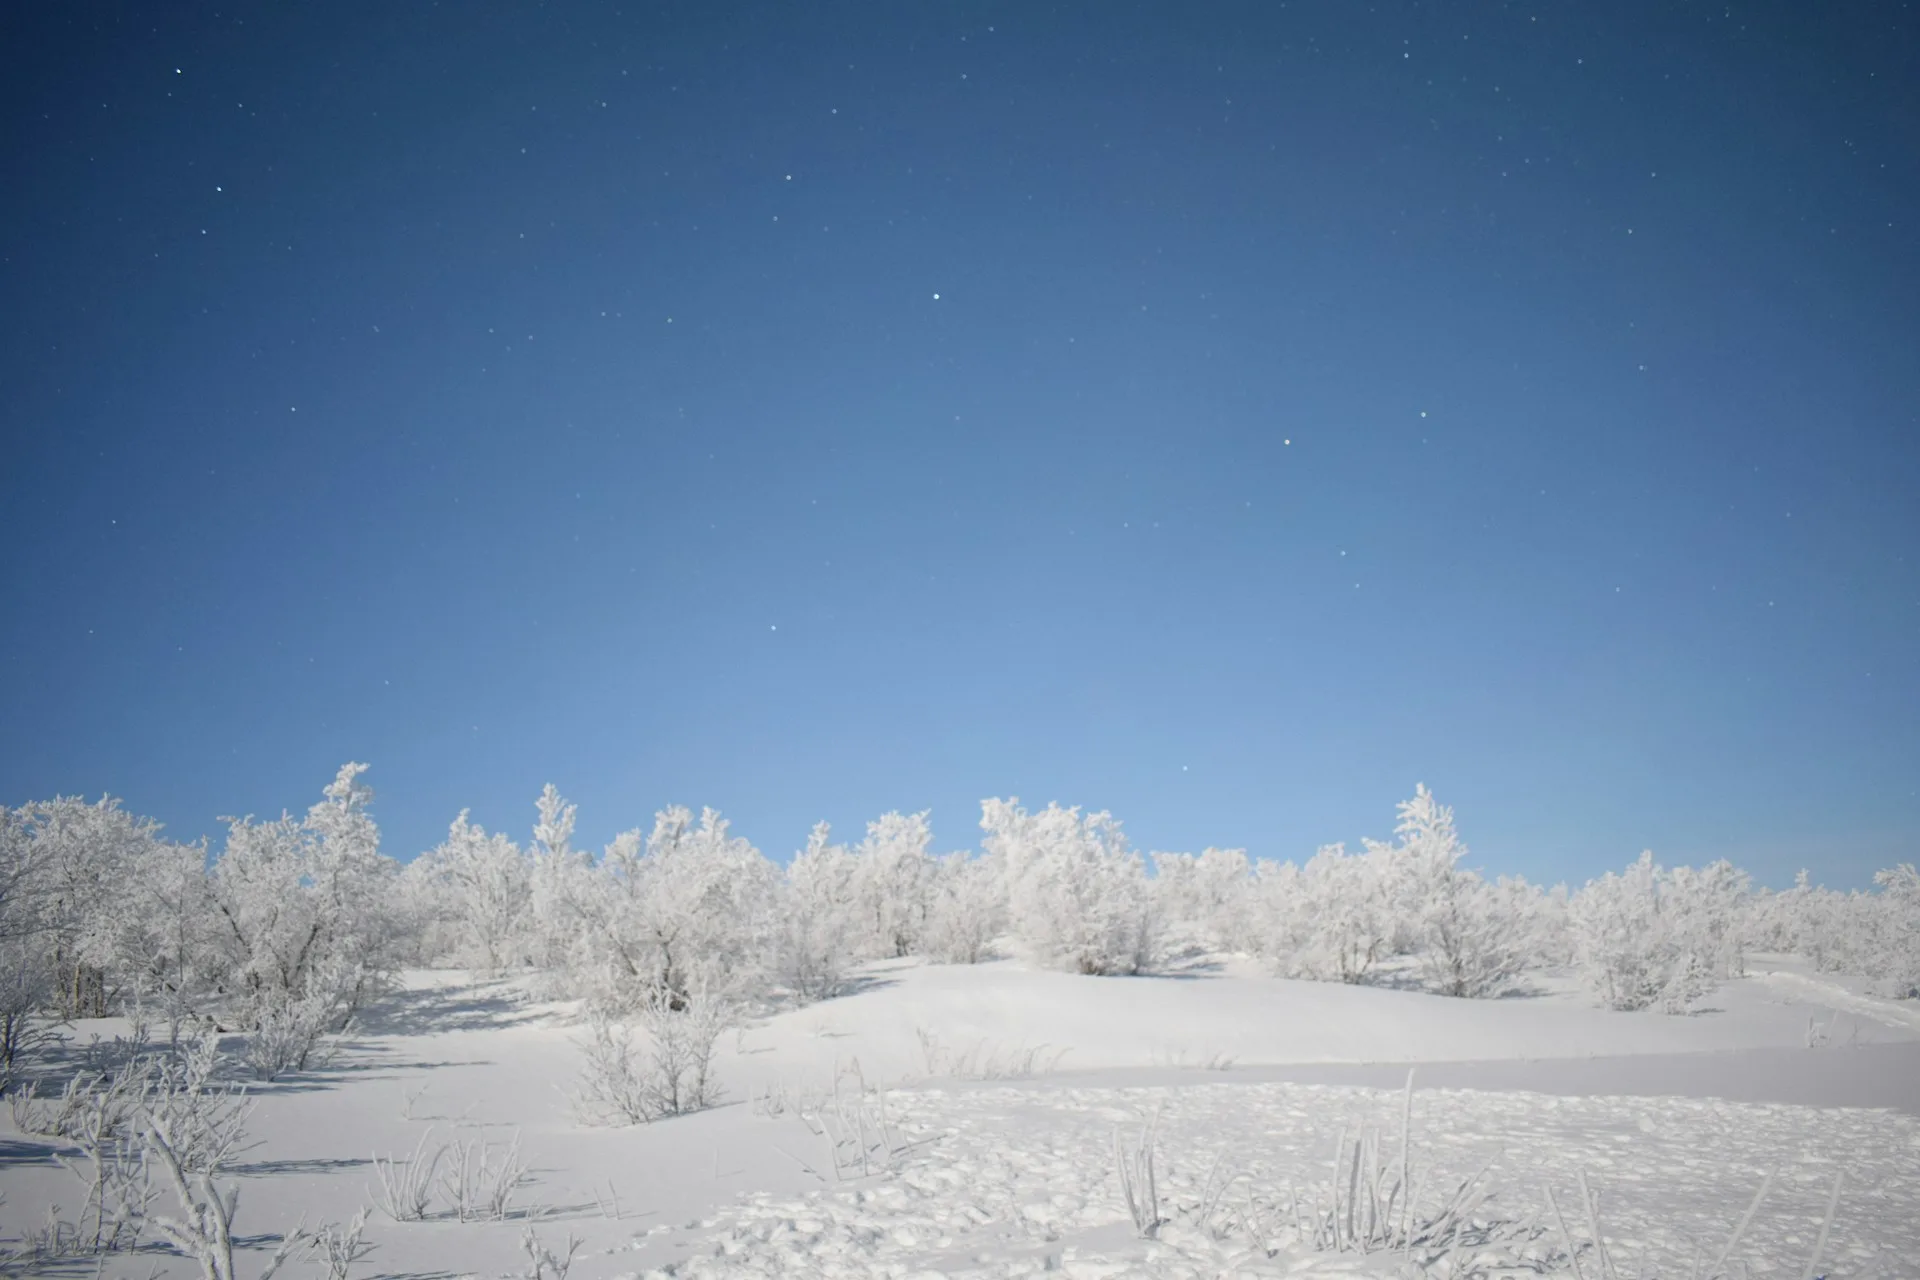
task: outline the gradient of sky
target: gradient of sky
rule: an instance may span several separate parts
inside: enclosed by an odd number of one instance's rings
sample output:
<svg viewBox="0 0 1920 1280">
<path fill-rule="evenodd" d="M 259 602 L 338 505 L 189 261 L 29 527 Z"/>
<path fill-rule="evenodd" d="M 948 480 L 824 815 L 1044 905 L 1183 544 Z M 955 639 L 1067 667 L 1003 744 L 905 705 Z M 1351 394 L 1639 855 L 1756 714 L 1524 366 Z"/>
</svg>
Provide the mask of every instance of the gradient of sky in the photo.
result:
<svg viewBox="0 0 1920 1280">
<path fill-rule="evenodd" d="M 577 801 L 593 847 L 670 803 L 716 806 L 770 856 L 785 857 L 821 818 L 849 838 L 883 810 L 930 808 L 941 848 L 974 846 L 983 795 L 1112 809 L 1137 846 L 1304 858 L 1318 843 L 1385 835 L 1418 780 L 1454 806 L 1477 865 L 1576 882 L 1651 848 L 1668 863 L 1728 856 L 1774 884 L 1803 864 L 1839 886 L 1914 854 L 1920 731 L 1920 17 L 1908 5 L 1628 3 L 777 4 L 77 3 L 0 13 L 0 588 L 0 802 L 111 791 L 182 839 L 219 831 L 218 815 L 304 809 L 345 759 L 367 760 L 388 851 L 403 858 L 437 841 L 458 809 L 524 839 L 545 781 Z"/>
</svg>

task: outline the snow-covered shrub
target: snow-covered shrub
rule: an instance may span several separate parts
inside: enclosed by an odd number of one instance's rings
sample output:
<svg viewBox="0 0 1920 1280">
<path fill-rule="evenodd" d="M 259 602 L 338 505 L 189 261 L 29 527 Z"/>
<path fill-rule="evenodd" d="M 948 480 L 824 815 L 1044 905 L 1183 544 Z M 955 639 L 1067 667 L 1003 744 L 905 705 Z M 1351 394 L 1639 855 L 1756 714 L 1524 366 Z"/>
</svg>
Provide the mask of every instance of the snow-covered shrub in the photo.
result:
<svg viewBox="0 0 1920 1280">
<path fill-rule="evenodd" d="M 0 1094 L 10 1093 L 38 1051 L 51 1043 L 51 1020 L 44 1015 L 53 998 L 56 981 L 41 938 L 39 888 L 41 859 L 45 850 L 32 839 L 24 811 L 0 807 Z"/>
<path fill-rule="evenodd" d="M 973 964 L 991 958 L 993 941 L 1001 933 L 1005 912 L 1005 898 L 996 863 L 955 852 L 939 860 L 931 888 L 926 928 L 920 943 L 921 954 L 938 963 Z"/>
<path fill-rule="evenodd" d="M 589 890 L 593 867 L 592 855 L 572 848 L 577 806 L 565 801 L 553 784 L 548 783 L 535 803 L 539 817 L 530 846 L 528 952 L 531 963 L 555 978 L 562 991 L 568 989 L 580 931 L 586 920 L 581 904 Z"/>
<path fill-rule="evenodd" d="M 150 1166 L 159 1168 L 165 1176 L 179 1210 L 179 1216 L 152 1214 L 150 1224 L 175 1250 L 199 1263 L 203 1280 L 235 1280 L 233 1222 L 239 1196 L 237 1187 L 223 1188 L 214 1181 L 218 1167 L 195 1172 L 179 1154 L 184 1141 L 162 1116 L 147 1116 L 140 1138 L 142 1172 Z M 295 1250 L 311 1243 L 313 1235 L 302 1227 L 285 1234 L 259 1273 L 261 1280 L 270 1280 Z"/>
<path fill-rule="evenodd" d="M 1362 853 L 1349 853 L 1343 842 L 1322 846 L 1303 867 L 1263 862 L 1256 870 L 1252 899 L 1260 951 L 1288 976 L 1352 983 L 1372 982 L 1387 959 L 1417 949 L 1424 939 L 1426 899 L 1443 867 L 1449 869 L 1461 850 L 1452 839 L 1449 812 L 1445 832 L 1417 829 L 1418 823 L 1438 820 L 1430 795 L 1421 786 L 1415 800 L 1402 805 L 1401 842 L 1394 845 L 1366 839 Z"/>
<path fill-rule="evenodd" d="M 114 1064 L 76 1073 L 58 1094 L 41 1100 L 30 1087 L 13 1101 L 12 1114 L 19 1131 L 57 1139 L 70 1148 L 60 1161 L 83 1185 L 75 1218 L 59 1218 L 57 1205 L 34 1244 L 41 1254 L 106 1254 L 139 1249 L 150 1227 L 169 1237 L 169 1219 L 152 1212 L 158 1193 L 151 1172 L 163 1162 L 171 1176 L 207 1181 L 242 1144 L 250 1108 L 241 1090 L 213 1083 L 218 1063 L 218 1048 L 212 1036 L 181 1048 L 159 1052 L 145 1050 L 143 1038 L 115 1042 L 120 1055 Z"/>
<path fill-rule="evenodd" d="M 830 998 L 840 993 L 846 977 L 856 928 L 867 924 L 866 918 L 856 919 L 856 863 L 845 846 L 831 844 L 829 824 L 822 822 L 814 827 L 806 848 L 790 861 L 784 875 L 775 925 L 775 978 L 800 1004 Z"/>
<path fill-rule="evenodd" d="M 409 863 L 405 877 L 421 909 L 420 958 L 491 972 L 526 962 L 532 877 L 530 862 L 507 835 L 487 832 L 469 819 L 464 809 L 451 824 L 446 841 Z"/>
<path fill-rule="evenodd" d="M 121 975 L 125 992 L 121 1001 L 165 1019 L 169 1045 L 175 1047 L 205 1024 L 221 1000 L 222 963 L 219 936 L 221 924 L 210 894 L 205 843 L 184 845 L 158 840 L 146 851 L 123 892 L 126 900 L 112 938 L 113 970 Z"/>
<path fill-rule="evenodd" d="M 575 1113 L 589 1124 L 635 1124 L 708 1108 L 718 1103 L 723 1095 L 713 1071 L 714 1045 L 731 1018 L 728 1004 L 703 992 L 677 994 L 658 987 L 639 1002 L 635 1014 L 641 1035 L 636 1039 L 633 1027 L 596 1014 L 591 1018 L 589 1040 L 582 1045 L 583 1062 L 573 1096 Z"/>
<path fill-rule="evenodd" d="M 1773 953 L 1798 953 L 1803 951 L 1800 933 L 1806 916 L 1805 903 L 1815 891 L 1804 868 L 1798 873 L 1794 887 L 1778 892 L 1763 887 L 1756 891 L 1748 905 L 1742 943 L 1746 950 Z"/>
<path fill-rule="evenodd" d="M 778 871 L 745 840 L 730 835 L 726 821 L 708 808 L 696 824 L 689 809 L 674 806 L 657 814 L 653 830 L 643 841 L 638 830 L 618 834 L 596 866 L 567 876 L 568 906 L 575 918 L 573 943 L 566 955 L 574 992 L 611 1014 L 643 1008 L 660 993 L 672 1006 L 684 1005 L 698 989 L 731 999 L 756 989 L 767 976 Z"/>
<path fill-rule="evenodd" d="M 444 1157 L 447 1143 L 438 1145 L 429 1153 L 428 1144 L 433 1132 L 431 1128 L 422 1133 L 411 1156 L 403 1161 L 391 1156 L 383 1158 L 376 1153 L 370 1158 L 376 1181 L 372 1188 L 378 1207 L 396 1222 L 424 1221 L 428 1215 L 438 1165 Z"/>
<path fill-rule="evenodd" d="M 1262 858 L 1255 861 L 1248 893 L 1248 911 L 1254 922 L 1255 936 L 1251 951 L 1271 964 L 1277 972 L 1297 977 L 1294 959 L 1304 946 L 1309 929 L 1301 881 L 1302 869 L 1293 862 Z"/>
<path fill-rule="evenodd" d="M 567 1280 L 574 1257 L 584 1243 L 570 1231 L 566 1235 L 564 1243 L 557 1252 L 547 1247 L 532 1226 L 523 1229 L 520 1239 L 522 1250 L 529 1258 L 529 1267 L 525 1274 L 529 1280 Z"/>
<path fill-rule="evenodd" d="M 1209 848 L 1197 856 L 1183 853 L 1153 853 L 1154 888 L 1163 920 L 1170 926 L 1179 927 L 1215 950 L 1248 953 L 1259 948 L 1262 929 L 1255 908 L 1253 869 L 1244 850 Z"/>
<path fill-rule="evenodd" d="M 369 1211 L 363 1206 L 347 1224 L 327 1222 L 311 1231 L 306 1247 L 306 1258 L 322 1264 L 327 1280 L 347 1280 L 353 1268 L 373 1251 L 374 1246 L 363 1238 Z"/>
<path fill-rule="evenodd" d="M 922 947 L 938 865 L 930 851 L 932 840 L 928 811 L 904 814 L 892 811 L 868 823 L 865 837 L 854 848 L 854 891 L 859 913 L 856 936 L 852 939 L 862 954 L 882 959 L 916 954 Z"/>
<path fill-rule="evenodd" d="M 1825 971 L 1855 973 L 1867 977 L 1872 993 L 1895 998 L 1920 998 L 1920 875 L 1911 864 L 1903 864 L 1875 873 L 1876 891 L 1842 893 L 1824 888 L 1807 888 L 1795 903 L 1797 950 Z"/>
<path fill-rule="evenodd" d="M 41 1014 L 51 997 L 52 973 L 37 939 L 37 846 L 31 841 L 23 813 L 0 805 L 0 1094 L 9 1093 L 35 1050 L 44 1040 L 46 1023 Z"/>
<path fill-rule="evenodd" d="M 1522 918 L 1516 910 L 1509 881 L 1491 885 L 1469 869 L 1453 868 L 1439 876 L 1423 916 L 1424 946 L 1420 956 L 1430 985 L 1440 994 L 1458 997 L 1488 998 L 1508 993 L 1527 962 L 1522 935 L 1516 927 Z"/>
<path fill-rule="evenodd" d="M 1567 967 L 1574 964 L 1577 949 L 1571 924 L 1571 891 L 1564 881 L 1544 890 L 1528 884 L 1520 877 L 1501 877 L 1501 883 L 1513 882 L 1516 894 L 1516 905 L 1521 911 L 1520 927 L 1526 940 L 1524 951 L 1541 967 Z"/>
<path fill-rule="evenodd" d="M 399 904 L 397 865 L 378 852 L 378 831 L 367 810 L 373 793 L 358 780 L 366 765 L 346 764 L 303 822 L 286 817 L 260 824 L 248 818 L 231 820 L 226 846 L 208 879 L 221 984 L 232 1015 L 254 1034 L 256 1048 L 249 1056 L 257 1073 L 303 1068 L 327 1031 L 338 1030 L 367 999 L 382 989 L 402 957 L 407 920 Z"/>
<path fill-rule="evenodd" d="M 988 856 L 1004 869 L 1012 928 L 1041 958 L 1085 974 L 1133 974 L 1150 970 L 1161 958 L 1160 928 L 1143 862 L 1129 849 L 1118 822 L 1104 812 L 1081 816 L 1079 809 L 1054 806 L 1030 815 L 1015 800 L 984 800 L 982 820 Z"/>
<path fill-rule="evenodd" d="M 1583 979 L 1609 1009 L 1632 1010 L 1658 1005 L 1667 1012 L 1682 1013 L 1717 984 L 1715 957 L 1716 937 L 1703 926 L 1700 912 L 1681 906 L 1673 875 L 1654 862 L 1651 852 L 1646 852 L 1622 874 L 1609 873 L 1589 883 L 1571 898 L 1569 913 L 1576 945 L 1576 964 Z"/>
<path fill-rule="evenodd" d="M 1262 956 L 1287 976 L 1353 983 L 1376 982 L 1394 957 L 1415 955 L 1430 987 L 1447 995 L 1486 997 L 1507 992 L 1524 966 L 1550 955 L 1556 930 L 1552 900 L 1521 878 L 1488 881 L 1460 864 L 1467 851 L 1456 830 L 1451 808 L 1440 805 L 1422 784 L 1412 798 L 1400 804 L 1395 843 L 1367 840 L 1357 855 L 1339 843 L 1322 846 L 1304 866 L 1260 859 L 1249 876 L 1230 874 L 1238 868 L 1223 855 L 1208 888 L 1196 892 L 1216 916 L 1215 933 L 1224 940 L 1243 929 L 1247 949 Z M 1204 860 L 1189 867 L 1174 864 L 1180 881 L 1203 883 Z M 1182 896 L 1195 897 L 1196 889 L 1182 885 Z"/>
<path fill-rule="evenodd" d="M 440 1186 L 457 1221 L 506 1221 L 512 1209 L 514 1200 L 529 1176 L 518 1131 L 504 1147 L 494 1147 L 483 1134 L 478 1138 L 449 1145 L 440 1173 Z"/>
<path fill-rule="evenodd" d="M 1752 895 L 1750 878 L 1723 858 L 1703 868 L 1675 867 L 1668 872 L 1662 890 L 1662 901 L 1670 910 L 1677 931 L 1712 970 L 1714 978 L 1725 979 L 1744 977 L 1744 940 Z"/>
<path fill-rule="evenodd" d="M 141 895 L 128 891 L 159 844 L 157 823 L 124 811 L 112 796 L 90 804 L 74 796 L 31 802 L 9 813 L 0 840 L 0 856 L 8 865 L 0 871 L 0 932 L 33 937 L 33 947 L 9 956 L 14 963 L 40 967 L 52 1009 L 65 1018 L 103 1016 L 113 1011 L 125 992 L 123 933 L 144 905 Z M 25 975 L 16 975 L 15 986 L 26 985 Z"/>
<path fill-rule="evenodd" d="M 1881 891 L 1879 895 L 1878 927 L 1875 931 L 1875 956 L 1868 971 L 1877 993 L 1897 998 L 1920 999 L 1920 873 L 1911 862 L 1878 871 L 1874 878 Z"/>
<path fill-rule="evenodd" d="M 1321 847 L 1294 878 L 1294 897 L 1282 920 L 1291 949 L 1277 956 L 1285 973 L 1352 984 L 1370 980 L 1380 962 L 1393 954 L 1396 934 L 1401 925 L 1400 900 L 1389 874 L 1391 854 L 1373 843 L 1360 855 L 1349 854 L 1342 843 Z"/>
<path fill-rule="evenodd" d="M 342 1029 L 355 1004 L 346 995 L 359 981 L 361 975 L 338 962 L 310 970 L 303 984 L 293 989 L 266 989 L 256 994 L 250 1009 L 251 1024 L 242 1058 L 257 1079 L 271 1081 L 288 1072 L 324 1066 L 330 1059 L 329 1033 Z"/>
<path fill-rule="evenodd" d="M 1525 883 L 1490 885 L 1476 873 L 1459 865 L 1468 850 L 1457 834 L 1451 807 L 1440 805 L 1423 785 L 1417 785 L 1415 797 L 1400 804 L 1399 844 L 1383 854 L 1404 870 L 1399 879 L 1417 890 L 1410 905 L 1417 927 L 1417 947 L 1429 984 L 1441 994 L 1458 997 L 1492 997 L 1507 993 L 1525 963 L 1520 913 L 1514 909 Z"/>
<path fill-rule="evenodd" d="M 1920 875 L 1911 864 L 1901 864 L 1875 873 L 1876 891 L 1840 892 L 1812 884 L 1808 872 L 1800 871 L 1792 888 L 1778 893 L 1762 892 L 1748 900 L 1743 927 L 1745 944 L 1759 950 L 1794 952 L 1807 958 L 1822 971 L 1855 973 L 1867 977 L 1873 993 L 1898 998 L 1920 997 Z"/>
</svg>

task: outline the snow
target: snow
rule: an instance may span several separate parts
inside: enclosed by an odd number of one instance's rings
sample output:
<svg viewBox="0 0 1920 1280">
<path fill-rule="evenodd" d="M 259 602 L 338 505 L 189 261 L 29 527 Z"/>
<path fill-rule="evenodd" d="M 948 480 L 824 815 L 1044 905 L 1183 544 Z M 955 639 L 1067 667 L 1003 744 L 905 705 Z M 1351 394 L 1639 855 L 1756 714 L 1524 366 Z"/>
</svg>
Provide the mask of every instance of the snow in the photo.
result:
<svg viewBox="0 0 1920 1280">
<path fill-rule="evenodd" d="M 629 1129 L 584 1128 L 566 1100 L 585 1030 L 575 1005 L 536 1000 L 520 981 L 414 970 L 327 1067 L 253 1087 L 252 1146 L 233 1165 L 245 1278 L 256 1275 L 281 1231 L 348 1218 L 373 1200 L 373 1156 L 403 1158 L 419 1144 L 520 1141 L 532 1174 L 508 1222 L 457 1222 L 444 1208 L 426 1223 L 370 1218 L 371 1253 L 354 1277 L 526 1275 L 520 1237 L 529 1227 L 556 1253 L 570 1232 L 583 1242 L 569 1275 L 580 1280 L 636 1276 L 1159 1276 L 1402 1275 L 1401 1256 L 1307 1253 L 1269 1218 L 1266 1235 L 1233 1225 L 1231 1206 L 1330 1184 L 1337 1142 L 1369 1132 L 1397 1159 L 1406 1064 L 1416 1064 L 1409 1157 L 1423 1186 L 1453 1185 L 1486 1164 L 1490 1217 L 1540 1226 L 1529 1247 L 1541 1263 L 1564 1252 L 1543 1198 L 1550 1187 L 1585 1242 L 1580 1177 L 1598 1194 L 1600 1224 L 1619 1274 L 1685 1275 L 1695 1250 L 1722 1247 L 1769 1171 L 1775 1181 L 1733 1257 L 1759 1275 L 1798 1275 L 1819 1231 L 1835 1170 L 1846 1175 L 1823 1270 L 1835 1276 L 1920 1276 L 1920 1020 L 1913 1009 L 1781 957 L 1750 957 L 1750 977 L 1725 984 L 1689 1017 L 1603 1011 L 1565 981 L 1523 998 L 1457 1001 L 1410 991 L 1274 979 L 1245 961 L 1213 960 L 1171 977 L 1102 979 L 1039 970 L 1009 960 L 970 967 L 893 962 L 862 968 L 849 995 L 752 1021 L 721 1039 L 718 1067 L 729 1105 Z M 0 1236 L 21 1237 L 57 1202 L 70 1217 L 79 1189 L 51 1143 L 0 1120 Z M 1115 1132 L 1135 1141 L 1150 1125 L 1166 1222 L 1154 1240 L 1138 1239 L 1115 1173 Z M 108 1259 L 103 1276 L 195 1276 L 193 1263 L 154 1251 Z M 835 1174 L 834 1091 L 849 1125 L 868 1125 L 864 1177 L 848 1140 Z M 1206 1222 L 1198 1213 L 1212 1178 L 1231 1185 Z M 79 1024 L 80 1039 L 125 1028 L 106 1021 Z M 298 1262 L 282 1275 L 325 1274 Z"/>
</svg>

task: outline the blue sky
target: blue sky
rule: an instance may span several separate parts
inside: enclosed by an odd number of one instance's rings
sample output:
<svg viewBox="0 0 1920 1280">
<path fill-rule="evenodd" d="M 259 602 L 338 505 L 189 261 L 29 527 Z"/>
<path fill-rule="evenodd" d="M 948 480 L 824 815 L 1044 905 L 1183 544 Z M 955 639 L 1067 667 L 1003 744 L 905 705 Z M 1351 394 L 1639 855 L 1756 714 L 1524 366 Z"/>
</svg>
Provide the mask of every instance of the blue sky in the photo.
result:
<svg viewBox="0 0 1920 1280">
<path fill-rule="evenodd" d="M 823 818 L 849 837 L 882 810 L 931 808 L 942 847 L 971 847 L 983 795 L 1112 809 L 1142 849 L 1235 845 L 1276 858 L 1391 830 L 1394 803 L 1427 782 L 1487 868 L 1578 882 L 1650 848 L 1670 863 L 1728 856 L 1774 884 L 1802 865 L 1840 886 L 1910 858 L 1920 750 L 1920 234 L 1920 38 L 1896 6 L 1554 5 L 280 5 L 254 11 L 73 3 L 0 17 L 0 287 L 7 303 L 0 406 L 0 669 L 0 802 L 110 791 L 188 839 L 228 814 L 304 808 L 345 759 L 367 760 L 389 851 L 403 858 L 436 841 L 459 808 L 524 837 L 543 782 L 574 798 L 593 846 L 666 804 L 713 805 L 776 858 Z"/>
</svg>

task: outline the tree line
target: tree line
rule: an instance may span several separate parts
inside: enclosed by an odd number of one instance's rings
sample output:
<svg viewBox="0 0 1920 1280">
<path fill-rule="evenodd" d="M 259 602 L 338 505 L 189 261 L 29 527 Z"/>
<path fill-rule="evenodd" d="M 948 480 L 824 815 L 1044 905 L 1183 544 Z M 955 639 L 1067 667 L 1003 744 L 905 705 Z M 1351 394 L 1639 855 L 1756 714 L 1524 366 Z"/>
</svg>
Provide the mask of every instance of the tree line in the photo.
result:
<svg viewBox="0 0 1920 1280">
<path fill-rule="evenodd" d="M 1005 955 L 1089 975 L 1148 974 L 1205 951 L 1256 955 L 1286 978 L 1407 985 L 1466 999 L 1520 991 L 1529 972 L 1572 970 L 1607 1008 L 1685 1011 L 1721 981 L 1742 975 L 1748 951 L 1800 953 L 1821 969 L 1864 974 L 1881 995 L 1920 998 L 1920 877 L 1911 863 L 1880 871 L 1874 891 L 1840 893 L 1801 880 L 1788 891 L 1759 890 L 1731 863 L 1665 868 L 1648 855 L 1573 890 L 1473 870 L 1452 815 L 1423 785 L 1401 805 L 1392 840 L 1325 846 L 1300 864 L 1248 858 L 1243 850 L 1139 854 L 1111 814 L 1055 805 L 1029 812 L 1015 798 L 983 801 L 979 849 L 937 854 L 928 813 L 886 813 L 849 845 L 821 823 L 784 866 L 766 858 L 713 811 L 669 807 L 594 853 L 574 847 L 575 807 L 548 785 L 526 844 L 457 816 L 442 843 L 404 864 L 382 853 L 363 764 L 347 763 L 303 817 L 230 819 L 222 848 L 175 843 L 115 801 L 59 798 L 0 809 L 0 1085 L 56 1021 L 126 1012 L 163 1024 L 173 1040 L 210 1027 L 247 1034 L 256 1073 L 303 1069 L 317 1047 L 410 965 L 534 972 L 554 996 L 581 999 L 600 1017 L 828 999 L 844 992 L 866 961 L 913 956 L 937 963 L 973 963 Z"/>
</svg>

